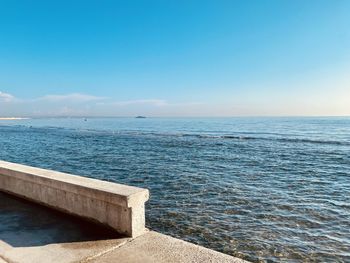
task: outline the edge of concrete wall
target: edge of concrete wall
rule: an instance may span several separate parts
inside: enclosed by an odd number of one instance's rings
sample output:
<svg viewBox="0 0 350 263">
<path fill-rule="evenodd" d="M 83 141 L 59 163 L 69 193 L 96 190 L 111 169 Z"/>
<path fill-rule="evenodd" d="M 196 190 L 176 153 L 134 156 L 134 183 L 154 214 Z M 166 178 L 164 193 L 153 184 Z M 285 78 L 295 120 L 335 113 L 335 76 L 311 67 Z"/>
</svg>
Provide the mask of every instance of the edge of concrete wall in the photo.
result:
<svg viewBox="0 0 350 263">
<path fill-rule="evenodd" d="M 145 232 L 145 211 L 144 204 L 149 198 L 149 191 L 146 189 L 88 178 L 24 165 L 2 161 L 0 159 L 0 190 L 37 202 L 58 210 L 89 219 L 108 226 L 120 233 L 130 237 L 137 237 Z"/>
</svg>

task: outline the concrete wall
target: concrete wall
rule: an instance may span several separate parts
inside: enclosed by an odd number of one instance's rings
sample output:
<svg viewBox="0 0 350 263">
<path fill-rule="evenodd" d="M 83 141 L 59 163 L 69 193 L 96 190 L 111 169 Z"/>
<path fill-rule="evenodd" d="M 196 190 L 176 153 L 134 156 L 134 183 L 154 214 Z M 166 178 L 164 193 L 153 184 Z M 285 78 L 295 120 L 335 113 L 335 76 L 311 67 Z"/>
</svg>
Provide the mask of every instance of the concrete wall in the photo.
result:
<svg viewBox="0 0 350 263">
<path fill-rule="evenodd" d="M 63 173 L 2 161 L 0 161 L 0 190 L 6 192 L 22 197 L 68 213 L 90 219 L 109 226 L 113 228 L 120 233 L 132 237 L 139 236 L 145 232 L 145 216 L 144 203 L 149 199 L 149 191 L 145 189 L 124 185 Z"/>
</svg>

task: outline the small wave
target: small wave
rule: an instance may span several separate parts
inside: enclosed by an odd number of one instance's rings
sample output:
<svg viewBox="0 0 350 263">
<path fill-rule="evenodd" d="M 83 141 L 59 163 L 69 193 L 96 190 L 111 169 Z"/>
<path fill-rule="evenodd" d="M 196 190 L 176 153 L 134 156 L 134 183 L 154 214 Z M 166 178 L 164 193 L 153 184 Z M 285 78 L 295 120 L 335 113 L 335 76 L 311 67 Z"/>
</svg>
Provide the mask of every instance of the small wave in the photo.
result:
<svg viewBox="0 0 350 263">
<path fill-rule="evenodd" d="M 285 142 L 302 143 L 322 144 L 344 145 L 350 145 L 350 142 L 345 141 L 325 140 L 316 139 L 300 138 L 286 138 L 266 137 L 253 137 L 245 136 L 227 135 L 223 135 L 225 136 L 221 136 L 221 138 L 226 139 L 230 139 L 249 140 L 258 140 L 277 141 Z"/>
<path fill-rule="evenodd" d="M 49 129 L 52 130 L 64 130 L 69 129 L 64 127 L 50 126 L 44 126 L 43 128 Z M 32 128 L 36 128 L 38 127 L 29 126 L 28 127 Z"/>
<path fill-rule="evenodd" d="M 226 139 L 232 139 L 245 140 L 249 140 L 260 139 L 257 137 L 241 136 L 231 135 L 224 135 L 222 136 L 221 137 L 221 138 Z"/>
<path fill-rule="evenodd" d="M 350 145 L 350 142 L 343 141 L 325 140 L 316 139 L 298 138 L 277 138 L 277 140 L 282 141 L 290 142 L 303 143 L 322 144 L 326 144 L 341 145 Z"/>
<path fill-rule="evenodd" d="M 218 135 L 198 134 L 183 134 L 184 137 L 195 137 L 205 139 L 218 139 L 239 140 L 255 140 L 276 141 L 284 142 L 299 143 L 321 144 L 343 145 L 350 145 L 350 142 L 346 141 L 326 140 L 317 139 L 301 138 L 294 138 L 272 137 L 256 137 L 252 136 L 232 135 Z M 160 136 L 165 136 L 165 134 L 157 133 L 153 133 L 153 135 Z M 171 134 L 166 134 L 166 136 L 171 136 Z"/>
</svg>

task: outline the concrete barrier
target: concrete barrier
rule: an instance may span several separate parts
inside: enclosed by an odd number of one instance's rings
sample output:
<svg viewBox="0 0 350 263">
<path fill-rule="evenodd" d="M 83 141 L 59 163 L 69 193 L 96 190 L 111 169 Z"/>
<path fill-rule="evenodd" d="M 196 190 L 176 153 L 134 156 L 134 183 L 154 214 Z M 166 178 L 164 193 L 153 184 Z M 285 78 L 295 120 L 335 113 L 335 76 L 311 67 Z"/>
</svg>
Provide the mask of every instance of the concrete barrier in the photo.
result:
<svg viewBox="0 0 350 263">
<path fill-rule="evenodd" d="M 104 224 L 129 237 L 135 237 L 145 233 L 145 214 L 144 203 L 149 199 L 149 191 L 145 189 L 98 180 L 54 171 L 43 169 L 2 161 L 0 161 L 0 190 L 6 192 L 22 197 L 64 212 L 82 217 Z"/>
</svg>

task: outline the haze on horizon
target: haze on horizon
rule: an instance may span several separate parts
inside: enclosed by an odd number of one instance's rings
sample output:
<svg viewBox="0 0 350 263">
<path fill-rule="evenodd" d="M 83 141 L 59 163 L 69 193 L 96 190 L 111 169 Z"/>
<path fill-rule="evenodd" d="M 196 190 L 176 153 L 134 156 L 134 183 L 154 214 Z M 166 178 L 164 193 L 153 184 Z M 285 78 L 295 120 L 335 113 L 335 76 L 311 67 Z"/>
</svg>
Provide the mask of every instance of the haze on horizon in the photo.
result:
<svg viewBox="0 0 350 263">
<path fill-rule="evenodd" d="M 302 0 L 198 1 L 23 1 L 3 1 L 0 6 L 0 116 L 133 116 L 138 115 L 161 116 L 350 116 L 350 0 Z"/>
</svg>

